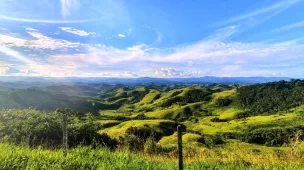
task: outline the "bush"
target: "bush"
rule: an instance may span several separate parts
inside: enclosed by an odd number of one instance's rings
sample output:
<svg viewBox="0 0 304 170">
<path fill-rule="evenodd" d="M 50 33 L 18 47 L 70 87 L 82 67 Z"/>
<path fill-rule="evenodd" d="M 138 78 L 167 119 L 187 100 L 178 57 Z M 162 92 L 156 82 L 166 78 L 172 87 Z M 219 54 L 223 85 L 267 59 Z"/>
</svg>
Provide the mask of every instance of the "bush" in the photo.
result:
<svg viewBox="0 0 304 170">
<path fill-rule="evenodd" d="M 274 128 L 265 128 L 255 129 L 248 132 L 246 132 L 241 136 L 239 136 L 241 140 L 251 143 L 261 144 L 269 146 L 281 146 L 288 143 L 290 138 L 297 132 L 300 131 L 304 132 L 304 127 L 283 127 L 285 128 L 280 127 L 276 127 Z M 300 140 L 304 138 L 304 136 L 300 136 Z"/>
<path fill-rule="evenodd" d="M 211 148 L 215 147 L 217 145 L 224 144 L 225 142 L 225 141 L 224 137 L 220 134 L 210 135 L 204 134 L 202 138 L 198 140 L 198 142 L 203 143 L 206 147 Z"/>
<path fill-rule="evenodd" d="M 242 111 L 244 112 L 240 112 L 236 114 L 235 118 L 237 119 L 241 119 L 246 118 L 251 116 L 255 116 L 254 115 L 251 111 Z"/>
<path fill-rule="evenodd" d="M 129 151 L 136 152 L 145 150 L 144 149 L 144 139 L 142 139 L 139 137 L 135 135 L 128 135 L 127 137 L 123 138 L 120 139 L 120 144 L 125 147 L 127 147 Z"/>
<path fill-rule="evenodd" d="M 144 149 L 145 153 L 152 154 L 167 154 L 172 152 L 177 151 L 177 147 L 175 146 L 165 146 L 165 147 L 156 143 L 154 137 L 153 139 L 152 137 L 147 139 L 144 145 Z"/>
<path fill-rule="evenodd" d="M 216 106 L 221 107 L 225 107 L 230 105 L 232 101 L 231 99 L 227 98 L 218 98 L 215 102 Z"/>
<path fill-rule="evenodd" d="M 220 119 L 219 117 L 215 117 L 209 120 L 212 122 L 227 122 L 229 120 L 225 119 Z"/>
<path fill-rule="evenodd" d="M 8 142 L 19 144 L 25 144 L 30 146 L 34 146 L 43 145 L 47 147 L 60 147 L 62 143 L 62 118 L 60 114 L 64 112 L 68 114 L 68 141 L 70 148 L 78 145 L 94 145 L 92 146 L 103 145 L 108 146 L 112 148 L 116 147 L 117 141 L 104 134 L 99 134 L 98 131 L 101 127 L 100 123 L 95 122 L 95 118 L 92 114 L 88 114 L 84 117 L 76 112 L 74 112 L 69 109 L 59 110 L 56 112 L 40 112 L 36 110 L 30 109 L 24 110 L 4 110 L 0 111 L 0 124 L 3 126 L 0 130 L 0 139 L 4 139 Z"/>
</svg>

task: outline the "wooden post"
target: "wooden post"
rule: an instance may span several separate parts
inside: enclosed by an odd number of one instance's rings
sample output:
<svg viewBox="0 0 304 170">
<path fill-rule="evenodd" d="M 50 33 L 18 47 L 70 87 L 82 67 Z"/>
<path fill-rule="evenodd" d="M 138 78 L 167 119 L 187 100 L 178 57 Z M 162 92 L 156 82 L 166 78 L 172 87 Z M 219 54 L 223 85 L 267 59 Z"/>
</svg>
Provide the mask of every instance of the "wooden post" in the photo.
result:
<svg viewBox="0 0 304 170">
<path fill-rule="evenodd" d="M 62 113 L 63 122 L 62 126 L 63 134 L 63 152 L 65 157 L 67 156 L 68 148 L 68 137 L 67 122 L 67 113 L 65 112 Z"/>
<path fill-rule="evenodd" d="M 179 125 L 177 126 L 178 140 L 178 158 L 179 170 L 183 170 L 183 162 L 182 147 L 182 138 L 181 125 Z"/>
</svg>

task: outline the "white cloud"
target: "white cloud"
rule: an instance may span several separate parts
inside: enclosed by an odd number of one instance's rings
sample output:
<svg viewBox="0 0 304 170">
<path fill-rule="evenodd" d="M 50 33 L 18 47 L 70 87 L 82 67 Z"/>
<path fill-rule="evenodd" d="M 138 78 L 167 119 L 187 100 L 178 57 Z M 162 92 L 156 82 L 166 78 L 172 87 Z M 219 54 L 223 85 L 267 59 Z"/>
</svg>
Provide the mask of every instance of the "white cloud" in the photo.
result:
<svg viewBox="0 0 304 170">
<path fill-rule="evenodd" d="M 159 77 L 184 77 L 186 73 L 183 71 L 178 69 L 170 68 L 161 68 L 160 70 L 156 70 L 155 73 L 156 76 Z"/>
<path fill-rule="evenodd" d="M 127 29 L 121 33 L 120 33 L 116 35 L 120 38 L 125 38 L 131 35 L 133 31 L 133 30 L 134 29 L 130 28 L 128 29 Z M 115 35 L 114 37 L 116 37 Z"/>
<path fill-rule="evenodd" d="M 11 75 L 16 73 L 20 73 L 20 70 L 13 67 L 7 67 L 9 68 L 5 68 L 7 69 L 3 71 L 5 72 L 2 72 L 2 75 Z"/>
<path fill-rule="evenodd" d="M 214 35 L 195 43 L 166 49 L 151 48 L 145 44 L 141 44 L 122 49 L 117 48 L 100 44 L 95 45 L 75 43 L 65 40 L 51 38 L 36 31 L 30 31 L 28 32 L 35 40 L 28 40 L 0 34 L 0 51 L 17 59 L 26 63 L 25 67 L 17 68 L 32 75 L 51 76 L 112 76 L 124 76 L 126 77 L 149 76 L 153 75 L 159 77 L 189 77 L 206 75 L 227 76 L 245 76 L 268 75 L 283 72 L 288 74 L 290 70 L 277 71 L 275 66 L 295 62 L 294 66 L 299 68 L 303 63 L 304 44 L 298 44 L 297 40 L 278 43 L 264 43 L 260 42 L 254 43 L 248 43 L 232 41 L 226 41 L 227 38 L 238 32 L 238 26 L 230 26 L 217 30 Z M 76 54 L 55 54 L 48 56 L 43 60 L 44 64 L 38 63 L 34 64 L 25 56 L 9 47 L 20 47 L 29 48 L 33 51 L 38 50 L 53 50 L 71 48 L 75 50 L 79 49 Z M 128 72 L 123 70 L 134 70 L 134 68 L 138 68 L 137 72 Z M 258 67 L 262 64 L 269 65 L 269 67 Z M 93 73 L 92 68 L 97 69 Z"/>
<path fill-rule="evenodd" d="M 9 47 L 24 47 L 34 49 L 48 49 L 52 50 L 66 48 L 76 48 L 82 45 L 80 43 L 72 42 L 65 40 L 58 39 L 54 39 L 50 37 L 44 35 L 38 32 L 28 32 L 31 36 L 35 38 L 35 40 L 28 40 L 20 38 L 18 38 L 6 35 L 0 34 L 0 44 L 2 44 Z"/>
<path fill-rule="evenodd" d="M 69 65 L 73 65 L 80 68 L 92 66 L 110 66 L 118 64 L 124 64 L 122 63 L 132 62 L 135 60 L 142 60 L 146 54 L 144 50 L 143 51 L 144 46 L 143 45 L 139 45 L 127 48 L 128 49 L 123 50 L 116 48 L 103 45 L 98 45 L 95 47 L 87 47 L 87 52 L 85 53 L 73 54 L 61 55 L 57 55 L 51 56 L 48 58 L 48 62 L 51 63 L 58 65 L 66 65 L 65 61 L 69 61 L 68 63 Z"/>
<path fill-rule="evenodd" d="M 216 40 L 205 40 L 196 43 L 165 50 L 157 49 L 151 49 L 145 45 L 138 45 L 124 49 L 120 49 L 109 46 L 102 45 L 88 46 L 86 52 L 78 54 L 58 55 L 50 56 L 47 61 L 51 64 L 62 66 L 71 65 L 83 69 L 91 67 L 120 69 L 123 68 L 139 68 L 143 69 L 148 68 L 145 72 L 140 72 L 140 75 L 171 76 L 181 76 L 186 77 L 206 73 L 219 76 L 224 75 L 244 75 L 248 72 L 248 76 L 257 75 L 254 73 L 264 73 L 268 75 L 274 72 L 272 68 L 261 70 L 257 66 L 261 63 L 269 62 L 272 65 L 293 61 L 303 61 L 304 55 L 298 55 L 304 53 L 304 45 L 299 44 L 295 41 L 291 41 L 280 43 L 266 44 L 268 43 L 251 43 L 227 42 Z M 250 67 L 252 71 L 248 70 Z M 64 61 L 69 61 L 68 63 Z"/>
<path fill-rule="evenodd" d="M 205 37 L 205 41 L 223 41 L 227 39 L 235 34 L 239 31 L 239 25 L 232 25 L 222 28 L 219 29 L 215 31 L 215 33 L 210 36 L 206 38 Z"/>
<path fill-rule="evenodd" d="M 140 76 L 136 73 L 128 71 L 123 71 L 125 72 L 101 72 L 89 73 L 83 74 L 80 76 L 87 77 L 111 77 L 126 78 L 131 78 L 138 77 Z"/>
<path fill-rule="evenodd" d="M 218 24 L 222 25 L 225 24 L 229 24 L 240 21 L 248 19 L 251 19 L 258 16 L 266 14 L 271 13 L 270 17 L 275 17 L 273 16 L 277 15 L 287 9 L 299 2 L 302 0 L 280 0 L 280 1 L 276 3 L 266 7 L 258 9 L 254 11 L 246 13 L 242 15 L 234 17 L 222 22 L 218 23 Z"/>
<path fill-rule="evenodd" d="M 193 71 L 192 70 L 191 75 L 196 76 L 200 76 L 204 75 L 204 76 L 208 74 L 201 71 Z"/>
<path fill-rule="evenodd" d="M 155 71 L 154 73 L 156 77 L 197 77 L 206 75 L 206 73 L 205 72 L 196 70 L 197 71 L 184 71 L 179 69 L 169 68 L 162 68 L 160 69 Z"/>
<path fill-rule="evenodd" d="M 77 9 L 79 5 L 78 2 L 78 0 L 61 0 L 61 13 L 63 17 L 67 17 L 72 15 L 73 10 Z"/>
<path fill-rule="evenodd" d="M 0 30 L 7 31 L 7 29 L 5 28 L 0 28 Z"/>
<path fill-rule="evenodd" d="M 0 46 L 0 52 L 1 52 L 9 56 L 11 56 L 19 61 L 21 61 L 25 63 L 34 63 L 34 61 L 33 61 L 27 57 L 25 56 L 24 56 L 18 52 L 8 47 L 3 46 Z M 1 45 L 1 42 L 0 44 Z"/>
<path fill-rule="evenodd" d="M 127 36 L 125 34 L 119 33 L 121 34 L 116 35 L 121 38 L 125 38 Z"/>
<path fill-rule="evenodd" d="M 59 27 L 59 29 L 61 29 L 63 31 L 77 35 L 82 36 L 97 36 L 97 33 L 93 32 L 89 32 L 82 30 L 77 29 L 70 27 Z"/>
<path fill-rule="evenodd" d="M 277 32 L 286 31 L 292 29 L 294 29 L 304 27 L 304 21 L 300 21 L 300 22 L 295 23 L 283 26 L 279 28 L 273 30 L 273 32 Z"/>
<path fill-rule="evenodd" d="M 33 28 L 27 27 L 28 28 L 24 28 L 28 31 L 34 31 L 34 32 L 39 30 Z"/>
</svg>

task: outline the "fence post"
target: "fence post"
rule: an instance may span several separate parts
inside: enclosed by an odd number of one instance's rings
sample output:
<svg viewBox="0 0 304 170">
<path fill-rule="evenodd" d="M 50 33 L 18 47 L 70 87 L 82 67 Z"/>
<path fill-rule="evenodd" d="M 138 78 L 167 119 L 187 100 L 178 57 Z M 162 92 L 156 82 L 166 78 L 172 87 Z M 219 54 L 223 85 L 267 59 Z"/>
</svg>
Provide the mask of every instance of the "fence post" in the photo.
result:
<svg viewBox="0 0 304 170">
<path fill-rule="evenodd" d="M 63 152 L 65 157 L 67 156 L 68 148 L 68 137 L 67 122 L 67 113 L 65 112 L 62 113 L 63 122 L 62 126 L 63 134 Z"/>
<path fill-rule="evenodd" d="M 178 140 L 178 158 L 179 170 L 183 170 L 183 162 L 182 147 L 182 138 L 181 125 L 179 125 L 177 126 Z"/>
</svg>

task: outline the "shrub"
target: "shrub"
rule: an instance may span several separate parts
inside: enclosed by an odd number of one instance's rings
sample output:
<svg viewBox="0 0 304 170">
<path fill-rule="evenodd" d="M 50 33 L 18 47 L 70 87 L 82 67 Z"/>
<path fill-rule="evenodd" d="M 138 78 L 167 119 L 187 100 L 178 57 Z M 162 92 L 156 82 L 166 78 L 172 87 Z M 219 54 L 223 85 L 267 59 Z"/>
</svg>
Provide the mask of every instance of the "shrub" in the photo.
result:
<svg viewBox="0 0 304 170">
<path fill-rule="evenodd" d="M 202 138 L 198 140 L 198 142 L 203 143 L 206 147 L 211 148 L 215 147 L 217 145 L 224 144 L 225 142 L 225 141 L 224 137 L 220 134 L 210 135 L 204 134 Z"/>
<path fill-rule="evenodd" d="M 219 107 L 225 107 L 230 105 L 232 101 L 231 99 L 227 98 L 218 98 L 215 102 L 215 104 Z"/>
<path fill-rule="evenodd" d="M 122 139 L 121 137 L 120 142 L 120 144 L 125 147 L 127 147 L 129 151 L 137 152 L 139 151 L 143 151 L 144 149 L 144 140 L 139 137 L 135 135 L 128 135 L 128 136 Z"/>
<path fill-rule="evenodd" d="M 290 138 L 294 136 L 296 132 L 301 131 L 299 132 L 304 131 L 304 127 L 277 127 L 273 128 L 261 128 L 248 131 L 244 132 L 243 135 L 241 135 L 237 136 L 242 140 L 247 142 L 252 143 L 260 144 L 270 146 L 282 146 L 283 144 L 287 144 L 290 142 Z M 300 140 L 304 138 L 304 136 L 300 136 Z"/>
<path fill-rule="evenodd" d="M 147 139 L 144 145 L 144 149 L 145 153 L 152 154 L 167 154 L 172 152 L 177 151 L 177 147 L 175 146 L 163 146 L 156 143 L 154 138 L 152 137 L 151 137 Z"/>
<path fill-rule="evenodd" d="M 219 117 L 215 117 L 209 120 L 212 122 L 227 122 L 229 120 L 225 119 L 220 119 Z"/>
<path fill-rule="evenodd" d="M 69 109 L 59 110 L 56 112 L 40 112 L 36 110 L 27 109 L 25 110 L 4 110 L 0 111 L 0 123 L 2 126 L 0 130 L 0 139 L 6 138 L 6 141 L 18 144 L 24 143 L 31 146 L 43 145 L 47 147 L 60 147 L 62 143 L 62 128 L 61 123 L 62 119 L 60 113 L 65 112 L 68 114 L 68 141 L 70 148 L 78 145 L 105 145 L 113 148 L 117 146 L 117 141 L 104 134 L 99 134 L 98 131 L 101 127 L 100 123 L 95 122 L 95 118 L 92 114 L 88 114 L 84 117 L 75 112 L 74 112 Z"/>
</svg>

